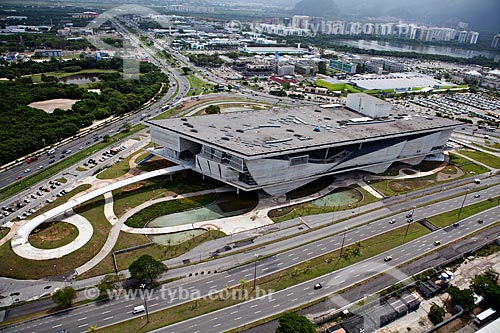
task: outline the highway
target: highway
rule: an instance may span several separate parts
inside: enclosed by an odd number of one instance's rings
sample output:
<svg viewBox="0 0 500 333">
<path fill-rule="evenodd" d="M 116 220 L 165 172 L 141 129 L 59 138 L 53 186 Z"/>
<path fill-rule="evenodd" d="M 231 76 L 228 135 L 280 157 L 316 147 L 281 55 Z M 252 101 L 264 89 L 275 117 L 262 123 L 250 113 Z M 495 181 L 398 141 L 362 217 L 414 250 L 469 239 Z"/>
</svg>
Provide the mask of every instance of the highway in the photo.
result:
<svg viewBox="0 0 500 333">
<path fill-rule="evenodd" d="M 323 296 L 327 292 L 332 292 L 352 284 L 367 276 L 357 272 L 365 271 L 373 275 L 380 270 L 371 271 L 367 268 L 377 267 L 372 264 L 382 262 L 382 258 L 388 254 L 394 257 L 393 261 L 389 262 L 390 266 L 398 265 L 435 249 L 433 242 L 439 240 L 444 245 L 498 221 L 498 206 L 459 222 L 459 226 L 440 229 L 402 246 L 347 268 L 294 287 L 287 288 L 287 293 L 279 292 L 272 298 L 281 301 L 273 304 L 259 304 L 253 312 L 246 308 L 248 315 L 236 320 L 237 316 L 233 316 L 230 323 L 214 319 L 211 332 L 218 332 L 241 325 L 257 316 L 266 317 L 274 313 L 279 313 L 291 307 Z M 178 298 L 185 291 L 189 291 L 188 295 L 205 295 L 225 289 L 227 285 L 238 286 L 241 279 L 252 282 L 255 266 L 259 277 L 273 273 L 323 254 L 340 248 L 344 237 L 343 227 L 349 224 L 350 220 L 326 228 L 337 228 L 338 233 L 259 260 L 257 264 L 251 263 L 212 275 L 182 280 L 162 292 L 158 290 L 148 303 L 150 311 L 154 312 L 190 300 Z M 9 332 L 50 332 L 59 326 L 72 332 L 85 332 L 85 325 L 96 325 L 100 327 L 133 318 L 130 312 L 133 307 L 142 304 L 141 298 L 131 300 L 122 298 L 104 303 L 92 303 L 80 308 L 73 309 L 69 312 L 36 320 L 9 328 Z M 406 224 L 405 217 L 406 211 L 393 216 L 383 218 L 348 230 L 345 237 L 345 246 Z M 415 220 L 460 206 L 464 200 L 462 196 L 415 209 L 414 214 Z M 476 198 L 472 195 L 467 195 L 465 205 L 499 195 L 500 185 L 496 185 L 480 191 L 481 198 Z M 270 245 L 237 255 L 245 255 L 248 260 L 252 260 L 258 254 L 263 256 L 274 253 L 275 249 Z M 192 320 L 192 322 L 177 332 L 188 332 L 193 322 L 207 323 L 203 316 Z M 313 292 L 312 286 L 319 280 L 325 287 L 321 291 Z M 342 283 L 337 286 L 329 287 L 331 278 Z M 314 232 L 329 234 L 323 228 L 303 235 L 307 236 Z M 399 221 L 394 224 L 388 224 L 389 217 Z M 264 307 L 273 307 L 260 313 L 254 313 Z M 242 307 L 251 306 L 251 301 L 238 305 Z M 481 224 L 476 223 L 479 218 L 485 221 Z M 174 325 L 168 332 L 177 331 Z M 210 314 L 211 318 L 224 318 Z M 224 260 L 236 260 L 230 256 Z M 366 220 L 366 216 L 359 216 L 358 218 Z M 289 298 L 286 302 L 283 295 Z M 170 291 L 173 296 L 168 296 Z M 156 298 L 161 295 L 161 299 Z"/>
</svg>

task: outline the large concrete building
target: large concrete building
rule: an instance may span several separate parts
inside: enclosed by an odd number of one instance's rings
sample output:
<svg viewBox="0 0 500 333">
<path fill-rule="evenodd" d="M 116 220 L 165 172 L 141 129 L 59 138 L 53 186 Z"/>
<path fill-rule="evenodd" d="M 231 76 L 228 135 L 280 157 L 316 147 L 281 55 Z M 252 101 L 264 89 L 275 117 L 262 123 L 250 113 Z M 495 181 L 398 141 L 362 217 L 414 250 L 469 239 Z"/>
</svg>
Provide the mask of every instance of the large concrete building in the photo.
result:
<svg viewBox="0 0 500 333">
<path fill-rule="evenodd" d="M 149 121 L 152 141 L 161 146 L 153 150 L 155 154 L 177 163 L 189 165 L 193 170 L 246 191 L 261 189 L 272 195 L 280 195 L 326 175 L 362 170 L 375 173 L 383 172 L 394 162 L 398 161 L 414 165 L 420 163 L 427 155 L 441 153 L 457 123 L 448 119 L 406 114 L 390 109 L 390 104 L 364 94 L 356 94 L 348 100 L 350 108 L 340 108 L 324 109 L 314 106 L 241 112 Z"/>
</svg>

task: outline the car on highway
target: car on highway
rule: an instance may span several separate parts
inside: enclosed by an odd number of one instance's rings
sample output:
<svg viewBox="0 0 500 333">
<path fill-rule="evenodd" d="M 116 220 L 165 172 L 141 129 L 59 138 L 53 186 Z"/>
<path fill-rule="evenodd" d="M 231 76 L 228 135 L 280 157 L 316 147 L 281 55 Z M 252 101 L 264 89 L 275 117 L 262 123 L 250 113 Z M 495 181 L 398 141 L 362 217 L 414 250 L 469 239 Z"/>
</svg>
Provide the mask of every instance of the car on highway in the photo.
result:
<svg viewBox="0 0 500 333">
<path fill-rule="evenodd" d="M 27 197 L 26 199 L 24 199 L 25 204 L 26 203 L 30 203 L 30 201 Z"/>
<path fill-rule="evenodd" d="M 436 240 L 435 242 L 434 240 L 434 245 L 437 246 L 441 244 L 442 243 L 438 240 Z"/>
<path fill-rule="evenodd" d="M 458 227 L 459 225 L 458 221 L 457 223 L 456 221 L 454 224 L 453 222 L 453 227 Z"/>
<path fill-rule="evenodd" d="M 407 221 L 407 223 L 409 223 L 413 222 L 413 219 L 412 218 L 408 218 Z"/>
<path fill-rule="evenodd" d="M 391 219 L 389 222 L 389 224 L 393 224 L 397 221 L 395 219 Z"/>
<path fill-rule="evenodd" d="M 67 330 L 63 329 L 61 330 L 59 330 L 55 333 L 67 333 Z"/>
<path fill-rule="evenodd" d="M 386 256 L 384 259 L 385 262 L 391 261 L 393 258 L 392 256 Z"/>
<path fill-rule="evenodd" d="M 20 176 L 20 175 L 16 177 L 16 180 L 20 180 L 23 176 Z"/>
<path fill-rule="evenodd" d="M 52 203 L 52 200 L 50 199 L 46 199 L 45 202 L 48 203 Z"/>
<path fill-rule="evenodd" d="M 478 219 L 477 222 L 478 224 L 482 224 L 484 221 L 482 219 Z"/>
<path fill-rule="evenodd" d="M 322 288 L 322 284 L 320 283 L 318 283 L 314 285 L 314 290 L 318 290 Z"/>
<path fill-rule="evenodd" d="M 37 170 L 39 170 L 43 168 L 45 166 L 41 165 L 37 167 Z"/>
<path fill-rule="evenodd" d="M 479 198 L 480 196 L 480 194 L 476 194 L 475 193 L 474 198 Z"/>
<path fill-rule="evenodd" d="M 406 215 L 406 218 L 411 218 L 413 214 L 411 213 L 410 213 Z"/>
<path fill-rule="evenodd" d="M 145 311 L 145 307 L 143 305 L 139 305 L 139 306 L 134 307 L 132 311 L 132 314 L 136 314 L 141 313 Z"/>
</svg>

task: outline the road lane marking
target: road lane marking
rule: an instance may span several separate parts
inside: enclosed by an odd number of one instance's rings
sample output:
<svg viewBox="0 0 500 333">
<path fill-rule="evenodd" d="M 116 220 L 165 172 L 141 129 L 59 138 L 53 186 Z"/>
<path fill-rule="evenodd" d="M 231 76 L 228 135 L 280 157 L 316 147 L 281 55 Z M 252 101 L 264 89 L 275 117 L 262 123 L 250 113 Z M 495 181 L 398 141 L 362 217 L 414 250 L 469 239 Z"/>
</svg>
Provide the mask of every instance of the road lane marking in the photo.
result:
<svg viewBox="0 0 500 333">
<path fill-rule="evenodd" d="M 275 308 L 280 306 L 280 304 L 278 304 L 276 305 L 272 306 Z"/>
<path fill-rule="evenodd" d="M 233 319 L 236 320 L 234 321 L 241 319 L 243 317 L 238 317 Z"/>
<path fill-rule="evenodd" d="M 263 311 L 259 310 L 253 313 L 257 314 L 262 312 Z"/>
<path fill-rule="evenodd" d="M 220 326 L 222 324 L 219 323 L 217 324 L 216 324 L 213 326 L 214 328 Z"/>
<path fill-rule="evenodd" d="M 113 316 L 108 317 L 103 319 L 105 322 L 105 320 L 109 320 L 113 318 Z"/>
<path fill-rule="evenodd" d="M 294 294 L 293 292 L 286 295 L 288 297 Z"/>
<path fill-rule="evenodd" d="M 56 328 L 62 326 L 62 324 L 59 324 L 54 326 L 51 328 Z"/>
<path fill-rule="evenodd" d="M 239 311 L 237 310 L 235 311 L 234 311 L 230 313 L 231 315 L 237 313 Z"/>
<path fill-rule="evenodd" d="M 295 298 L 290 301 L 292 302 L 297 301 L 297 298 Z"/>
<path fill-rule="evenodd" d="M 230 279 L 232 280 L 226 281 L 229 283 L 235 281 L 235 279 Z"/>
<path fill-rule="evenodd" d="M 81 324 L 83 325 L 79 325 L 78 328 L 86 327 L 88 324 Z"/>
<path fill-rule="evenodd" d="M 150 306 L 151 307 L 159 305 L 159 303 L 155 303 L 148 306 Z"/>
<path fill-rule="evenodd" d="M 87 317 L 85 317 L 77 319 L 77 321 L 81 321 L 87 319 Z"/>
<path fill-rule="evenodd" d="M 102 314 L 106 314 L 111 312 L 111 310 L 106 311 L 102 312 Z"/>
</svg>

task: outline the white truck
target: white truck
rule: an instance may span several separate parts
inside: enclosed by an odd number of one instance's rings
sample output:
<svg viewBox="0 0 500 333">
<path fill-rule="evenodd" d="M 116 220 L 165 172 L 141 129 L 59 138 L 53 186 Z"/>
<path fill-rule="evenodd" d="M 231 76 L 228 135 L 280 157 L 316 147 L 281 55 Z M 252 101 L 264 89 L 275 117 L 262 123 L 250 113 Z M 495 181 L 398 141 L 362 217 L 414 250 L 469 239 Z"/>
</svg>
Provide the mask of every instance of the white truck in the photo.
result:
<svg viewBox="0 0 500 333">
<path fill-rule="evenodd" d="M 145 309 L 144 305 L 140 305 L 135 307 L 134 307 L 132 311 L 132 314 L 136 314 L 141 313 L 145 311 Z"/>
</svg>

